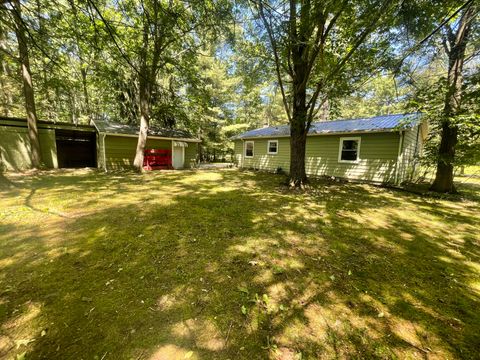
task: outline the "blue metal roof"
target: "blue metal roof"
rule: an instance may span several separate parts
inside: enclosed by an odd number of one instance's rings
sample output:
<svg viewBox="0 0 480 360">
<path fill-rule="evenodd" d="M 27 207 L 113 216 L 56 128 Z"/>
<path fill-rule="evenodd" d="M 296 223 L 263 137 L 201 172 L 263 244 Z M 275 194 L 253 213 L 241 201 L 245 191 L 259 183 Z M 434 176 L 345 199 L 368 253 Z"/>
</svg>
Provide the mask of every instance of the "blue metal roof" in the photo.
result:
<svg viewBox="0 0 480 360">
<path fill-rule="evenodd" d="M 409 114 L 399 114 L 385 115 L 368 118 L 362 118 L 342 120 L 324 121 L 311 124 L 308 135 L 344 133 L 390 132 L 415 127 L 420 121 L 421 113 L 413 113 Z M 290 136 L 290 129 L 289 125 L 282 125 L 278 126 L 268 127 L 248 131 L 231 138 L 234 140 L 261 137 L 286 137 Z"/>
</svg>

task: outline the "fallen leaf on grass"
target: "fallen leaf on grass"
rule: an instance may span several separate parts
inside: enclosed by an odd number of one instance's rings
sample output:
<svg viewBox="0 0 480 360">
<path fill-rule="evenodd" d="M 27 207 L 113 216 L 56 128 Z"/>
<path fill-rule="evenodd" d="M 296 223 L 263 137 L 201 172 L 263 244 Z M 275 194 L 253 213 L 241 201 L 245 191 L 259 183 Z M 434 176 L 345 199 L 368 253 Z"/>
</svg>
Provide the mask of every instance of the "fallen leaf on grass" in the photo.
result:
<svg viewBox="0 0 480 360">
<path fill-rule="evenodd" d="M 249 293 L 248 289 L 247 288 L 242 286 L 239 286 L 237 287 L 238 291 L 239 291 L 248 295 Z"/>
<path fill-rule="evenodd" d="M 21 346 L 23 345 L 26 346 L 30 343 L 36 340 L 34 339 L 18 339 L 20 340 L 15 340 L 16 347 L 17 349 Z"/>
</svg>

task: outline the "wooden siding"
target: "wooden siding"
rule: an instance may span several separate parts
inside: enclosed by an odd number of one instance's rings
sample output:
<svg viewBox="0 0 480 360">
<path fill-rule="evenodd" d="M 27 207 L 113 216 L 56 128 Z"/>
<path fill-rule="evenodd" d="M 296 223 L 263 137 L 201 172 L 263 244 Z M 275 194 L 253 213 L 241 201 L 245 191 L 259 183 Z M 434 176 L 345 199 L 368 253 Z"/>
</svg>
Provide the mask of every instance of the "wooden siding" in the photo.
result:
<svg viewBox="0 0 480 360">
<path fill-rule="evenodd" d="M 31 167 L 30 148 L 30 142 L 28 136 L 28 131 L 26 127 L 12 126 L 0 126 L 0 169 L 17 171 L 26 169 Z M 58 168 L 55 137 L 55 131 L 52 129 L 39 129 L 39 138 L 43 164 L 48 168 Z"/>
<path fill-rule="evenodd" d="M 387 133 L 358 134 L 350 135 L 333 135 L 311 136 L 307 138 L 306 151 L 306 171 L 308 176 L 333 176 L 359 180 L 363 180 L 379 182 L 394 182 L 395 168 L 398 156 L 399 140 L 399 132 Z M 235 142 L 235 155 L 241 167 L 272 171 L 279 167 L 288 173 L 290 157 L 290 143 L 289 138 L 278 138 L 279 142 L 278 155 L 267 155 L 267 142 L 272 139 L 254 139 L 254 158 L 245 158 L 241 139 Z M 342 137 L 361 137 L 359 162 L 355 163 L 344 163 L 338 161 L 340 141 Z"/>
<path fill-rule="evenodd" d="M 108 135 L 105 138 L 105 150 L 106 166 L 107 170 L 115 170 L 132 168 L 136 150 L 137 142 L 137 137 L 114 136 Z M 146 148 L 165 149 L 172 149 L 172 144 L 170 140 L 147 139 Z"/>
</svg>

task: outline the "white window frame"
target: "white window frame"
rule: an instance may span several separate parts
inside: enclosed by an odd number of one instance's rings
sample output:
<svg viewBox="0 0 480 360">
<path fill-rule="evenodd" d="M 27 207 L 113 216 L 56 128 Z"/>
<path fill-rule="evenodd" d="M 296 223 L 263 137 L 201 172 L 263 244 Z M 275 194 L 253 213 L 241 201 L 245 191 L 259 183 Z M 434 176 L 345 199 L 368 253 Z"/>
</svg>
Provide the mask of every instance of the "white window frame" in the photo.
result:
<svg viewBox="0 0 480 360">
<path fill-rule="evenodd" d="M 247 158 L 253 158 L 255 154 L 255 148 L 254 141 L 245 141 L 244 144 L 244 157 Z M 246 154 L 247 148 L 247 144 L 250 143 L 252 144 L 252 154 L 254 155 L 250 156 L 247 156 Z"/>
<path fill-rule="evenodd" d="M 360 160 L 361 137 L 341 137 L 339 143 L 338 162 L 341 163 L 358 163 Z M 343 141 L 353 140 L 358 141 L 357 152 L 357 159 L 355 160 L 343 160 L 341 159 L 343 146 Z"/>
<path fill-rule="evenodd" d="M 267 143 L 267 154 L 272 155 L 277 155 L 278 153 L 278 149 L 279 143 L 278 145 L 278 140 L 268 140 Z M 274 152 L 270 152 L 270 143 L 276 143 L 276 151 Z"/>
</svg>

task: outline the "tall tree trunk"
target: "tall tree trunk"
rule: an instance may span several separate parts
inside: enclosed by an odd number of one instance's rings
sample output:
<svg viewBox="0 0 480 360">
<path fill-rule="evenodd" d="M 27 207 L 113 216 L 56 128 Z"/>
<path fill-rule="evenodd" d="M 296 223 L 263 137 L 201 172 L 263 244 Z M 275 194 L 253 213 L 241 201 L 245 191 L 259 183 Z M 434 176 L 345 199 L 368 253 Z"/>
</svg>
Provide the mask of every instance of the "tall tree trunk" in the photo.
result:
<svg viewBox="0 0 480 360">
<path fill-rule="evenodd" d="M 0 87 L 1 105 L 0 103 L 1 114 L 8 117 L 10 115 L 13 108 L 13 100 L 12 95 L 13 91 L 9 87 L 8 78 L 11 74 L 11 72 L 7 61 L 2 58 L 0 65 Z M 5 32 L 0 27 L 0 48 L 6 48 L 7 41 Z"/>
<path fill-rule="evenodd" d="M 454 193 L 455 191 L 453 170 L 455 157 L 455 149 L 458 139 L 458 126 L 451 119 L 460 113 L 461 108 L 463 77 L 463 68 L 465 57 L 465 51 L 468 43 L 471 26 L 475 16 L 475 6 L 470 6 L 465 11 L 462 16 L 458 25 L 456 33 L 449 31 L 448 40 L 451 49 L 447 50 L 449 62 L 447 84 L 447 91 L 443 113 L 441 139 L 438 154 L 436 177 L 430 189 L 437 192 L 446 193 Z"/>
<path fill-rule="evenodd" d="M 74 125 L 78 125 L 78 121 L 77 110 L 76 102 L 75 91 L 73 91 L 69 93 L 69 97 L 71 106 L 71 120 Z"/>
<path fill-rule="evenodd" d="M 83 64 L 82 64 L 81 68 L 81 72 L 82 82 L 83 92 L 85 103 L 85 111 L 86 113 L 90 118 L 91 114 L 89 99 L 87 84 L 87 72 Z"/>
<path fill-rule="evenodd" d="M 302 187 L 306 184 L 307 180 L 305 168 L 305 156 L 307 131 L 305 125 L 306 124 L 307 110 L 305 105 L 306 91 L 302 94 L 297 94 L 294 98 L 294 103 L 290 128 L 290 168 L 289 187 Z"/>
<path fill-rule="evenodd" d="M 298 129 L 298 125 L 305 126 L 302 124 L 292 124 L 291 126 L 290 147 L 291 151 L 290 166 L 290 170 L 289 187 L 303 187 L 307 181 L 305 167 L 306 134 L 302 129 Z"/>
<path fill-rule="evenodd" d="M 84 55 L 80 43 L 80 38 L 79 33 L 75 30 L 74 35 L 75 33 L 76 46 L 77 54 L 79 58 L 83 95 L 85 103 L 84 113 L 91 119 L 92 115 L 90 107 L 88 90 L 87 83 L 87 72 L 86 65 L 84 59 Z M 70 0 L 69 2 L 71 10 L 74 16 L 74 25 L 77 26 L 78 24 L 78 11 L 76 6 L 73 0 Z"/>
<path fill-rule="evenodd" d="M 289 187 L 302 187 L 306 184 L 307 180 L 305 168 L 305 161 L 306 141 L 308 130 L 307 124 L 309 124 L 308 120 L 307 97 L 307 92 L 306 88 L 308 79 L 307 64 L 304 54 L 306 45 L 299 41 L 295 45 L 292 51 L 293 73 L 293 98 L 292 115 L 290 121 L 290 168 Z"/>
<path fill-rule="evenodd" d="M 10 116 L 10 112 L 13 107 L 12 91 L 8 87 L 8 83 L 6 80 L 8 75 L 10 71 L 8 67 L 8 63 L 2 61 L 1 65 L 0 74 L 0 93 L 2 98 L 0 106 L 2 110 L 2 115 L 6 116 Z"/>
<path fill-rule="evenodd" d="M 22 70 L 23 86 L 27 119 L 28 133 L 31 149 L 32 168 L 39 168 L 42 162 L 37 125 L 37 118 L 35 105 L 34 92 L 31 72 L 30 68 L 28 48 L 27 45 L 24 24 L 21 17 L 21 8 L 19 0 L 15 0 L 13 3 L 15 9 L 14 14 L 16 28 L 15 30 L 18 43 L 21 68 Z"/>
<path fill-rule="evenodd" d="M 146 144 L 148 134 L 149 122 L 149 111 L 150 91 L 148 82 L 145 78 L 147 72 L 143 71 L 139 81 L 140 123 L 140 127 L 139 134 L 134 162 L 134 166 L 140 173 L 143 169 L 144 152 Z"/>
<path fill-rule="evenodd" d="M 54 118 L 54 110 L 52 106 L 52 101 L 50 95 L 50 87 L 49 80 L 51 76 L 51 71 L 48 67 L 47 60 L 44 56 L 41 56 L 39 60 L 41 64 L 41 69 L 42 69 L 37 78 L 37 89 L 41 88 L 40 89 L 40 93 L 45 97 L 45 102 L 43 103 L 43 107 L 47 116 L 49 120 Z M 36 0 L 36 12 L 38 24 L 38 34 L 40 38 L 49 38 L 45 31 L 45 19 L 42 15 L 42 5 L 40 0 Z M 42 99 L 41 101 L 36 103 L 42 103 Z"/>
</svg>

